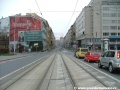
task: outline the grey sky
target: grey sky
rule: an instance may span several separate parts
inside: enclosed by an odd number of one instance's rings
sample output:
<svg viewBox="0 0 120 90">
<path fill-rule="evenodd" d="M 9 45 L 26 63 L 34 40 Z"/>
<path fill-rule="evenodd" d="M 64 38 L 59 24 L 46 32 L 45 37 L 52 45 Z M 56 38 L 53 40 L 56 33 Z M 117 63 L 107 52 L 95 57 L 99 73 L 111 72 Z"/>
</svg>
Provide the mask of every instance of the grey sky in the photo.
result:
<svg viewBox="0 0 120 90">
<path fill-rule="evenodd" d="M 74 22 L 77 17 L 82 9 L 83 8 L 89 4 L 90 0 L 78 0 L 77 6 L 75 11 L 80 11 L 78 12 L 74 12 L 74 15 L 72 11 L 74 11 L 74 10 L 77 0 L 36 0 L 38 3 L 39 6 L 42 14 L 42 17 L 46 19 L 49 23 L 55 35 L 56 39 L 59 39 L 59 37 L 64 36 L 65 36 L 65 35 L 70 27 Z M 25 13 L 30 13 L 28 12 L 35 13 L 36 13 L 41 16 L 41 15 L 37 6 L 35 0 L 4 0 L 0 0 L 0 19 L 3 15 L 3 17 L 7 17 L 11 15 L 14 15 L 20 13 L 23 15 L 25 15 Z M 72 19 L 71 19 L 72 13 L 73 15 Z M 71 20 L 71 21 L 69 24 L 70 18 Z"/>
</svg>

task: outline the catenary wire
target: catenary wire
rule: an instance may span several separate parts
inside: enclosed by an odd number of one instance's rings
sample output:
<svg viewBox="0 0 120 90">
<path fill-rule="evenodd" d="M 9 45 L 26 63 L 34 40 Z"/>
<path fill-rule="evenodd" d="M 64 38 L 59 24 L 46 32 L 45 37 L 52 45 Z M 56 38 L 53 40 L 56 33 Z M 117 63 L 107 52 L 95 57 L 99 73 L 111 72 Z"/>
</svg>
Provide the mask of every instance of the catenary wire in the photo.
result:
<svg viewBox="0 0 120 90">
<path fill-rule="evenodd" d="M 70 21 L 69 21 L 66 29 L 67 29 L 72 19 L 76 8 L 78 3 L 78 0 L 77 0 L 74 10 L 70 19 Z"/>
<path fill-rule="evenodd" d="M 54 13 L 60 13 L 58 12 L 63 13 L 61 12 L 65 13 L 63 12 L 67 13 L 76 12 L 80 12 L 82 11 L 40 11 L 46 13 L 47 13 L 51 12 L 49 13 L 53 12 Z M 7 11 L 20 11 L 25 12 L 29 10 L 16 10 L 18 9 L 14 10 L 12 10 L 8 9 L 10 10 L 6 9 L 0 9 L 0 10 Z"/>
<path fill-rule="evenodd" d="M 40 13 L 42 16 L 43 18 L 43 16 L 41 12 L 40 8 L 36 0 L 35 1 L 36 3 Z"/>
</svg>

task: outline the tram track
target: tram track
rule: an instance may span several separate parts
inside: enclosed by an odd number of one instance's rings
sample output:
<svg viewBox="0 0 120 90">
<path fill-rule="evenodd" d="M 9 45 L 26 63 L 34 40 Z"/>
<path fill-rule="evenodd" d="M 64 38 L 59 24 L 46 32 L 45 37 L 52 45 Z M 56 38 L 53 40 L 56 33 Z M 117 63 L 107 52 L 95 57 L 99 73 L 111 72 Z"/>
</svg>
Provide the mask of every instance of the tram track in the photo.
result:
<svg viewBox="0 0 120 90">
<path fill-rule="evenodd" d="M 35 84 L 35 80 L 37 82 L 34 88 L 34 89 L 31 88 L 31 89 L 32 90 L 35 90 L 36 86 L 36 85 L 40 84 L 41 80 L 42 82 L 42 77 L 43 79 L 45 74 L 43 74 L 47 72 L 46 69 L 47 71 L 49 67 L 52 62 L 53 59 L 51 59 L 49 63 L 48 62 L 48 61 L 50 58 L 54 58 L 54 57 L 53 53 L 52 55 L 49 55 L 43 58 L 37 62 L 38 63 L 34 65 L 34 66 L 21 76 L 15 80 L 14 79 L 14 83 L 13 81 L 9 86 L 7 86 L 1 90 L 4 90 L 31 90 L 26 88 L 26 87 L 30 86 L 28 87 L 31 87 L 30 84 L 29 85 L 25 87 L 24 85 L 22 88 L 24 89 L 21 89 L 20 85 L 21 87 L 22 85 L 22 83 L 25 83 L 26 84 L 27 82 L 31 82 L 32 84 L 32 80 L 33 80 Z M 47 62 L 48 63 L 47 66 L 43 69 L 45 70 L 42 70 L 42 66 L 44 66 Z M 33 74 L 40 74 L 35 76 L 36 75 Z M 40 80 L 37 79 L 41 78 L 40 79 Z"/>
<path fill-rule="evenodd" d="M 56 56 L 56 53 L 52 61 L 46 70 L 42 78 L 38 84 L 37 88 L 36 89 L 36 90 L 40 90 L 41 87 L 49 71 L 51 67 L 53 66 L 54 69 L 55 60 Z M 48 84 L 46 88 L 48 89 L 46 90 L 48 90 L 49 85 L 50 81 L 51 80 L 48 80 Z M 53 73 L 53 68 L 52 71 Z M 52 65 L 52 64 L 53 64 L 54 65 Z M 51 76 L 50 75 L 50 77 L 51 77 Z"/>
<path fill-rule="evenodd" d="M 69 58 L 69 60 L 72 60 L 75 64 L 84 70 L 84 71 L 92 76 L 92 78 L 97 79 L 95 80 L 98 81 L 101 85 L 100 86 L 105 87 L 106 87 L 108 86 L 104 84 L 96 78 L 94 77 L 95 76 L 89 73 L 91 72 L 86 71 L 86 69 L 85 69 L 78 64 L 78 62 L 76 62 L 68 56 L 66 55 L 62 55 L 61 53 L 61 56 L 62 58 L 67 71 L 70 78 L 70 80 L 72 84 L 74 90 L 78 90 L 79 87 L 85 87 L 87 87 L 85 88 L 90 87 L 88 84 L 88 87 L 85 83 L 83 86 L 79 85 L 81 86 L 78 85 L 81 84 L 76 82 L 79 82 L 75 80 L 78 80 L 73 77 L 75 75 L 70 72 L 76 73 L 74 72 L 76 71 L 70 70 L 70 66 L 66 64 L 68 63 L 66 62 L 68 59 L 65 58 L 65 56 Z M 94 86 L 90 86 L 92 87 L 94 87 Z M 75 65 L 74 64 L 74 66 L 75 66 Z M 86 79 L 87 79 L 87 78 L 86 77 Z M 98 86 L 99 87 L 99 84 Z M 97 86 L 96 86 L 96 87 L 97 87 Z"/>
<path fill-rule="evenodd" d="M 119 90 L 120 88 L 119 84 L 120 86 L 120 82 L 117 80 L 112 78 L 101 72 L 99 72 L 99 70 L 92 68 L 85 64 L 81 61 L 80 60 L 76 60 L 75 58 L 68 55 L 65 56 L 70 59 L 72 61 L 78 66 L 88 73 L 90 75 L 105 87 L 108 88 L 113 88 L 113 89 L 107 89 L 109 90 L 113 90 L 115 88 L 115 89 Z"/>
<path fill-rule="evenodd" d="M 62 55 L 61 53 L 61 56 L 65 67 L 69 76 L 70 80 L 72 84 L 73 89 L 75 89 L 73 88 L 77 86 L 76 85 L 74 79 L 73 79 L 71 74 L 68 68 Z"/>
<path fill-rule="evenodd" d="M 41 86 L 35 90 L 74 90 L 72 87 L 72 83 L 71 85 L 70 80 L 69 73 L 67 71 L 65 65 L 64 67 L 63 59 L 62 59 L 60 54 L 57 54 L 56 57 L 53 62 L 50 68 L 49 69 L 49 70 L 45 77 L 43 82 L 41 84 L 43 85 L 39 85 Z"/>
<path fill-rule="evenodd" d="M 65 54 L 59 53 L 61 52 L 55 52 L 57 53 L 52 53 L 52 54 L 44 58 L 37 63 L 34 67 L 30 69 L 22 76 L 13 83 L 3 90 L 79 90 L 79 87 L 112 87 L 115 85 L 110 84 L 106 84 L 106 81 L 101 79 L 105 79 L 105 77 L 96 76 L 96 74 L 100 74 L 96 71 L 92 71 L 87 65 L 85 65 L 72 57 Z M 115 87 L 119 88 L 117 85 L 120 85 L 118 84 L 114 84 L 116 85 Z M 83 89 L 81 90 L 85 90 L 87 89 Z M 110 90 L 112 89 L 107 89 Z M 99 90 L 98 88 L 97 90 Z M 104 90 L 103 88 L 102 90 Z M 88 69 L 90 70 L 87 70 Z"/>
</svg>

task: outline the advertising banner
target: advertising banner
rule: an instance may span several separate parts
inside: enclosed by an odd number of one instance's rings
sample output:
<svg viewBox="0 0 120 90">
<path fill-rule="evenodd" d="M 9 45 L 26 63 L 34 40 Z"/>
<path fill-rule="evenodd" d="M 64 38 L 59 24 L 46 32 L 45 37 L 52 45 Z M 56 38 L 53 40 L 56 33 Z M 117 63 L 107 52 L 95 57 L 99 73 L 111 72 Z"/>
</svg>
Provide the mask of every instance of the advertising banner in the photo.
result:
<svg viewBox="0 0 120 90">
<path fill-rule="evenodd" d="M 103 47 L 104 45 L 103 49 L 104 47 L 104 52 L 109 49 L 108 44 L 109 46 L 109 39 L 103 39 Z"/>
<path fill-rule="evenodd" d="M 17 32 L 22 31 L 29 31 L 33 30 L 31 31 L 41 30 L 41 26 L 42 28 L 41 24 L 42 26 L 41 20 L 40 20 L 30 17 L 24 16 L 26 17 L 20 16 L 16 16 L 14 17 L 10 17 L 10 41 L 14 41 L 14 38 L 16 42 L 17 41 L 19 40 L 18 36 L 19 38 L 18 34 L 20 34 Z M 15 37 L 14 35 L 15 33 Z"/>
<path fill-rule="evenodd" d="M 28 32 L 24 32 L 25 41 L 41 41 L 42 39 L 42 35 L 41 31 L 26 31 Z"/>
<path fill-rule="evenodd" d="M 20 42 L 24 42 L 24 32 L 23 31 L 19 31 L 18 34 L 18 41 Z"/>
</svg>

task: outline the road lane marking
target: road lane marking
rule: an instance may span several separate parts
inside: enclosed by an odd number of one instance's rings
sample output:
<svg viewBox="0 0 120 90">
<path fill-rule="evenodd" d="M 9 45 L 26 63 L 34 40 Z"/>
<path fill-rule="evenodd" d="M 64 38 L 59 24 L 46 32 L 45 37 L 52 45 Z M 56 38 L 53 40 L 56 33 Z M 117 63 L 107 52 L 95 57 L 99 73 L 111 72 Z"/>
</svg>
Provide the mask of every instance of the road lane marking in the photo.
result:
<svg viewBox="0 0 120 90">
<path fill-rule="evenodd" d="M 16 70 L 0 78 L 1 81 L 2 79 L 7 77 L 8 76 L 13 74 L 14 73 L 15 73 L 20 70 L 23 69 L 28 66 L 38 61 L 39 60 L 41 60 L 43 58 L 45 57 L 43 57 L 29 64 L 27 64 L 27 65 Z"/>
</svg>

